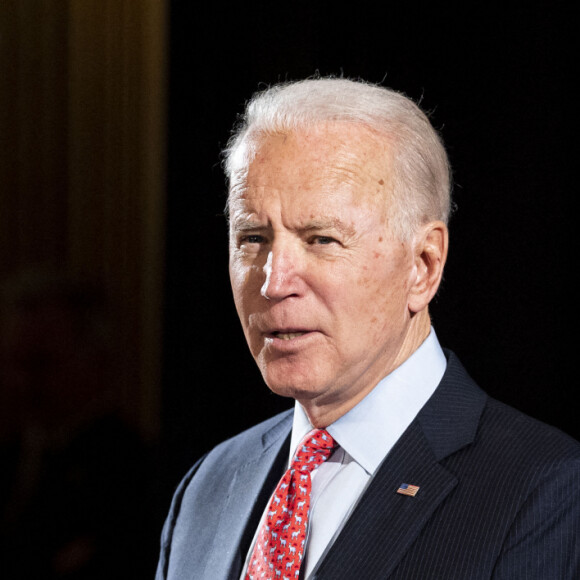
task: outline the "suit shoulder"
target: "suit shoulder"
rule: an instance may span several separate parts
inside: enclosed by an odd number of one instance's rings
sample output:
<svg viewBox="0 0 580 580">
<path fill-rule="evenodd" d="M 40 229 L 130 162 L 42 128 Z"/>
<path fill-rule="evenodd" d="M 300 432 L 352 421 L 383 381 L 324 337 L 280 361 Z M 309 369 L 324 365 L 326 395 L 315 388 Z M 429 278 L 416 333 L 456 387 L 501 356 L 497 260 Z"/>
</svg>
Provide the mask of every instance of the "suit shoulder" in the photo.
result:
<svg viewBox="0 0 580 580">
<path fill-rule="evenodd" d="M 203 500 L 211 502 L 211 496 L 224 481 L 230 481 L 234 474 L 241 464 L 251 461 L 253 457 L 259 457 L 276 443 L 280 446 L 290 431 L 292 420 L 292 409 L 264 421 L 222 442 L 205 454 L 193 465 L 182 479 L 175 492 L 171 510 L 171 519 L 175 520 L 187 495 L 195 489 Z"/>
<path fill-rule="evenodd" d="M 559 429 L 534 418 L 502 402 L 489 397 L 482 416 L 481 431 L 488 435 L 493 434 L 498 444 L 503 441 L 502 447 L 513 450 L 510 452 L 524 457 L 535 458 L 535 461 L 548 461 L 556 464 L 560 462 L 580 462 L 580 443 Z"/>
<path fill-rule="evenodd" d="M 246 454 L 252 449 L 265 449 L 278 441 L 282 437 L 286 437 L 290 431 L 292 423 L 293 409 L 289 409 L 255 425 L 220 443 L 211 450 L 206 456 L 206 461 L 231 461 L 242 454 Z"/>
<path fill-rule="evenodd" d="M 500 401 L 488 396 L 472 379 L 453 352 L 446 351 L 448 363 L 446 372 L 439 388 L 422 413 L 424 427 L 429 434 L 431 440 L 438 441 L 443 436 L 448 439 L 450 432 L 457 433 L 457 429 L 464 429 L 464 441 L 474 441 L 476 454 L 480 454 L 493 463 L 502 462 L 523 461 L 524 465 L 535 465 L 563 461 L 578 461 L 580 457 L 580 443 L 555 427 L 546 424 Z M 444 422 L 440 417 L 447 417 Z"/>
</svg>

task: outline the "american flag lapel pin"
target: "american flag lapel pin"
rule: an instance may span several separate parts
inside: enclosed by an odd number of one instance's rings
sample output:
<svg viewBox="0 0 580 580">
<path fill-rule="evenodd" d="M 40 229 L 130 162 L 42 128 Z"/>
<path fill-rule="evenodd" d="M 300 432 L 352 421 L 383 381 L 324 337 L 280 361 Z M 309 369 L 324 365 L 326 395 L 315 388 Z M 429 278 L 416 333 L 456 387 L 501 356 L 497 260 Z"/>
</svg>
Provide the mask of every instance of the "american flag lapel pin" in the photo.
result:
<svg viewBox="0 0 580 580">
<path fill-rule="evenodd" d="M 419 486 L 411 485 L 406 483 L 402 483 L 397 490 L 398 495 L 399 494 L 415 497 L 420 488 Z"/>
</svg>

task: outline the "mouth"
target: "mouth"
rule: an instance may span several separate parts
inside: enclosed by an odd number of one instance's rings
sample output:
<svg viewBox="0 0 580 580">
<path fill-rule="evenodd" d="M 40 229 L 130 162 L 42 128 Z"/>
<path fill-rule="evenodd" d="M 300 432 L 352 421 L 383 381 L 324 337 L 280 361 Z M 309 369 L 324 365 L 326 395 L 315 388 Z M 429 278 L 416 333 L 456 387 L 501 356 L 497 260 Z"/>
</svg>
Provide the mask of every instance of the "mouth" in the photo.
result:
<svg viewBox="0 0 580 580">
<path fill-rule="evenodd" d="M 282 340 L 286 341 L 295 339 L 305 335 L 310 331 L 275 331 L 269 334 L 273 337 Z"/>
<path fill-rule="evenodd" d="M 268 349 L 279 354 L 294 354 L 313 345 L 316 341 L 316 337 L 319 333 L 317 330 L 292 327 L 286 328 L 270 329 L 262 334 L 264 341 L 263 346 Z"/>
<path fill-rule="evenodd" d="M 275 341 L 282 341 L 284 342 L 295 341 L 309 335 L 312 335 L 316 333 L 315 329 L 301 327 L 286 327 L 280 328 L 272 327 L 264 333 L 265 337 Z"/>
</svg>

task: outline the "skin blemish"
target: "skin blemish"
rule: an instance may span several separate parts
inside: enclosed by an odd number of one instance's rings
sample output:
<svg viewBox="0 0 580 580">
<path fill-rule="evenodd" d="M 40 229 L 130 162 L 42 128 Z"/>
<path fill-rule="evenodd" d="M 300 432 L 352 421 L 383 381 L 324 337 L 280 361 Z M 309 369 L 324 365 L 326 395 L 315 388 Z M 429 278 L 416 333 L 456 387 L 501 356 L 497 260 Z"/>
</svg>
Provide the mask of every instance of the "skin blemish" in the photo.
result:
<svg viewBox="0 0 580 580">
<path fill-rule="evenodd" d="M 382 257 L 382 256 L 379 252 L 375 251 L 373 253 L 375 259 Z"/>
<path fill-rule="evenodd" d="M 383 241 L 383 237 L 381 237 L 383 236 L 379 237 L 378 241 L 381 242 Z"/>
<path fill-rule="evenodd" d="M 382 179 L 380 179 L 378 183 L 381 185 L 384 185 L 384 180 Z"/>
</svg>

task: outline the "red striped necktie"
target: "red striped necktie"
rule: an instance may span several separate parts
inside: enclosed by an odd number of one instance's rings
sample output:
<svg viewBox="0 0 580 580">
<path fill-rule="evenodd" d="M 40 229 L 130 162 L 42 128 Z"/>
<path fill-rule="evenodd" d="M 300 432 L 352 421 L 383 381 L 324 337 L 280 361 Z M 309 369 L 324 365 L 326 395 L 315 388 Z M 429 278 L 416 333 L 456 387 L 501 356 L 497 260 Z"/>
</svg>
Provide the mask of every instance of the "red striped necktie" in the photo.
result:
<svg viewBox="0 0 580 580">
<path fill-rule="evenodd" d="M 304 439 L 298 447 L 290 466 L 280 481 L 273 495 L 261 527 L 249 562 L 246 580 L 270 579 L 275 580 L 297 580 L 303 557 L 310 504 L 311 480 L 310 473 L 330 456 L 335 442 L 326 430 L 313 430 Z"/>
</svg>

